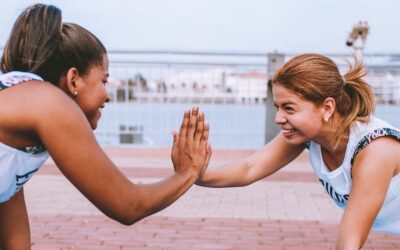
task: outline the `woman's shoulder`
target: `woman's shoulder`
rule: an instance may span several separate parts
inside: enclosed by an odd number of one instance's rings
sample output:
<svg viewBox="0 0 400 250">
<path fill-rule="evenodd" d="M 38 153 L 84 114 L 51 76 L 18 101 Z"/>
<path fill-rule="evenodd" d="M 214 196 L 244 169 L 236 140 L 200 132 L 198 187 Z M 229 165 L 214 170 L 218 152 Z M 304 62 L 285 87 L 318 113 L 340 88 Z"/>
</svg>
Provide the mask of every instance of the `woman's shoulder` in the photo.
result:
<svg viewBox="0 0 400 250">
<path fill-rule="evenodd" d="M 354 142 L 353 149 L 354 153 L 350 163 L 353 163 L 355 158 L 360 151 L 365 148 L 369 145 L 375 140 L 379 138 L 386 137 L 391 137 L 399 141 L 400 141 L 400 130 L 387 122 L 376 117 L 372 116 L 369 121 L 364 123 L 360 122 L 356 122 L 355 126 L 352 128 L 351 133 L 353 144 Z"/>
<path fill-rule="evenodd" d="M 61 102 L 72 101 L 61 89 L 48 82 L 39 80 L 31 79 L 20 84 L 4 89 L 0 91 L 0 103 L 5 102 L 9 105 L 17 105 L 17 103 L 24 106 L 28 105 L 32 108 L 32 112 L 39 104 L 40 108 L 49 104 L 55 104 Z M 51 108 L 50 106 L 47 108 Z"/>
<path fill-rule="evenodd" d="M 29 80 L 20 84 L 4 89 L 0 91 L 0 120 L 10 122 L 10 124 L 14 122 L 20 122 L 33 125 L 39 122 L 51 120 L 55 120 L 64 116 L 67 114 L 79 113 L 79 109 L 75 102 L 63 91 L 58 87 L 48 82 L 39 80 Z"/>
</svg>

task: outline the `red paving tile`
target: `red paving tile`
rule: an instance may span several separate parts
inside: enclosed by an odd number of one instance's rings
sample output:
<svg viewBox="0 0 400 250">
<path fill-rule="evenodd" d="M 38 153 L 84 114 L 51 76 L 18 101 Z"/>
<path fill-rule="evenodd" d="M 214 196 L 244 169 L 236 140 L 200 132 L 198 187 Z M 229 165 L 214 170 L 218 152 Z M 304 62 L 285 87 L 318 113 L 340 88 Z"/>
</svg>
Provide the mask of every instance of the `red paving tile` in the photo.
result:
<svg viewBox="0 0 400 250">
<path fill-rule="evenodd" d="M 334 249 L 337 229 L 337 225 L 321 223 L 317 221 L 295 221 L 271 220 L 212 218 L 181 218 L 154 216 L 145 219 L 131 226 L 124 226 L 102 216 L 90 216 L 62 215 L 56 216 L 42 215 L 31 217 L 31 224 L 33 249 L 158 249 Z M 371 233 L 368 240 L 363 249 L 400 249 L 400 242 L 399 237 L 378 233 Z M 53 226 L 55 221 L 62 226 L 57 228 Z"/>
<path fill-rule="evenodd" d="M 220 250 L 233 249 L 253 250 L 284 249 L 334 249 L 337 230 L 337 225 L 328 220 L 332 217 L 326 216 L 317 221 L 303 220 L 254 218 L 206 217 L 175 217 L 169 214 L 151 216 L 131 226 L 124 226 L 101 215 L 76 212 L 70 214 L 60 206 L 60 212 L 54 214 L 54 207 L 58 208 L 58 204 L 54 204 L 51 214 L 38 210 L 30 214 L 32 241 L 32 249 L 36 250 L 59 249 L 125 249 L 199 249 Z M 112 159 L 123 160 L 125 165 L 119 169 L 130 178 L 161 178 L 172 174 L 172 170 L 166 166 L 151 166 L 153 159 L 158 159 L 169 164 L 170 154 L 170 149 L 142 149 L 120 148 L 107 148 L 106 152 Z M 300 167 L 295 171 L 281 171 L 265 179 L 272 182 L 281 187 L 282 192 L 295 185 L 309 192 L 317 181 L 313 173 Z M 379 233 L 371 232 L 363 249 L 400 249 L 400 237 Z M 213 154 L 213 161 L 223 161 L 242 157 L 251 154 L 253 150 L 217 150 Z M 37 174 L 49 181 L 50 177 L 62 175 L 52 162 L 40 169 Z M 227 196 L 227 200 L 221 199 L 214 200 L 216 204 L 197 202 L 192 205 L 206 204 L 214 206 L 220 206 L 219 202 L 231 202 L 236 200 Z M 307 164 L 307 155 L 303 154 L 293 163 L 302 166 Z M 285 206 L 293 206 L 296 197 L 292 195 L 292 199 L 283 199 L 279 201 Z M 192 196 L 193 201 L 209 197 L 200 195 L 203 189 L 198 189 L 196 196 Z M 41 198 L 43 194 L 38 191 L 29 197 L 32 201 L 37 197 Z M 148 163 L 141 166 L 136 165 L 141 160 Z M 298 212 L 298 208 L 294 207 L 286 211 Z M 319 193 L 314 193 L 312 197 L 320 199 Z M 36 185 L 41 191 L 39 183 L 31 185 Z M 54 202 L 58 199 L 48 199 Z M 270 207 L 272 213 L 275 207 Z"/>
</svg>

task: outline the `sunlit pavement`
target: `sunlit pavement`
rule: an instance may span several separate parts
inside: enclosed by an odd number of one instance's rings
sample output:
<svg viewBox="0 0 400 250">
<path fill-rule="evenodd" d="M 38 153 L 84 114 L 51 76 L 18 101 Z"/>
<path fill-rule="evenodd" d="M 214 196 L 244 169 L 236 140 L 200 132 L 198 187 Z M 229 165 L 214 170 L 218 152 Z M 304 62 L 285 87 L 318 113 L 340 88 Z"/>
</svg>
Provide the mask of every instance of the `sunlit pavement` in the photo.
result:
<svg viewBox="0 0 400 250">
<path fill-rule="evenodd" d="M 26 184 L 25 193 L 30 220 L 33 250 L 59 249 L 225 249 L 334 249 L 334 245 L 342 210 L 336 207 L 329 199 L 321 185 L 317 180 L 308 164 L 307 155 L 303 154 L 287 167 L 272 176 L 246 187 L 238 188 L 216 189 L 194 186 L 175 203 L 166 209 L 131 226 L 124 226 L 106 217 L 85 198 L 76 189 L 59 171 L 51 160 Z M 169 149 L 119 148 L 107 148 L 106 151 L 123 173 L 136 183 L 150 183 L 173 174 Z M 400 237 L 373 232 L 369 236 L 366 244 L 363 249 L 400 249 Z M 252 150 L 216 150 L 213 154 L 212 160 L 209 168 L 216 167 L 224 162 L 251 154 Z"/>
</svg>

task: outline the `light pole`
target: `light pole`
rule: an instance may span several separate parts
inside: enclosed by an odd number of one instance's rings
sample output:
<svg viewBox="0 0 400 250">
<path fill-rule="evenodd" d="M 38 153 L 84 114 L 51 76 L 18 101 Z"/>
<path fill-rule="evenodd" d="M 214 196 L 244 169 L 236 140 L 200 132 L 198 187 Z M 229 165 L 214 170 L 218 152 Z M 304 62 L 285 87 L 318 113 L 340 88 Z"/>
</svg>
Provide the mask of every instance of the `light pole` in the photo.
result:
<svg viewBox="0 0 400 250">
<path fill-rule="evenodd" d="M 350 32 L 346 41 L 346 45 L 354 48 L 355 54 L 359 59 L 363 59 L 363 52 L 367 36 L 369 31 L 369 27 L 367 22 L 365 21 L 360 21 L 358 24 L 354 25 L 352 31 Z"/>
</svg>

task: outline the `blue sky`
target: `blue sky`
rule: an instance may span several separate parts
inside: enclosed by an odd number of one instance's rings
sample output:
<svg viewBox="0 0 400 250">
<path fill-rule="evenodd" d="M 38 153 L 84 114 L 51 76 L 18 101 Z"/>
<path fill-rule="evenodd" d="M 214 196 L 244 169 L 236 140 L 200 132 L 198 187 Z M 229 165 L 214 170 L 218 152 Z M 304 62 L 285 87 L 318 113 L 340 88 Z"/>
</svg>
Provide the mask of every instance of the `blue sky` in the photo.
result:
<svg viewBox="0 0 400 250">
<path fill-rule="evenodd" d="M 78 0 L 58 1 L 40 1 L 54 4 L 63 10 L 64 21 L 77 23 L 87 28 L 99 37 L 109 50 L 122 49 L 214 51 L 267 52 L 276 51 L 286 53 L 315 52 L 322 53 L 346 53 L 351 50 L 345 44 L 347 35 L 358 21 L 368 21 L 371 28 L 366 45 L 365 53 L 400 53 L 400 1 L 392 0 L 275 0 L 151 0 L 116 0 L 112 1 Z M 2 2 L 0 10 L 0 47 L 4 45 L 15 19 L 24 8 L 37 1 L 23 0 L 0 0 Z"/>
</svg>

